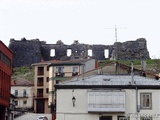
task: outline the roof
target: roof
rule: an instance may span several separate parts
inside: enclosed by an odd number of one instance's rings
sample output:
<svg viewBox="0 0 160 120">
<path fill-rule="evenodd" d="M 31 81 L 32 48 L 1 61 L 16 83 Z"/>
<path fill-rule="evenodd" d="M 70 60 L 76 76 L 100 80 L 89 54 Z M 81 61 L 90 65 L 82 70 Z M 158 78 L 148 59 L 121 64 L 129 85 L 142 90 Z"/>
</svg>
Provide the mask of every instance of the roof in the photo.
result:
<svg viewBox="0 0 160 120">
<path fill-rule="evenodd" d="M 146 76 L 157 79 L 157 81 L 160 77 L 160 76 L 157 75 L 143 70 L 141 69 L 133 68 L 134 73 L 135 72 L 139 72 L 138 73 L 144 76 Z M 125 70 L 131 70 L 131 66 L 130 66 L 117 62 L 112 61 L 110 62 L 109 63 L 104 65 L 103 67 L 105 67 L 105 66 L 113 64 L 114 66 L 116 64 L 121 68 Z M 103 63 L 103 62 L 102 61 L 102 63 Z"/>
<path fill-rule="evenodd" d="M 37 63 L 32 64 L 32 66 L 39 65 L 47 65 L 51 63 L 55 63 L 61 61 L 59 60 L 51 60 L 49 61 L 44 61 Z"/>
<path fill-rule="evenodd" d="M 62 61 L 51 63 L 50 66 L 51 66 L 54 65 L 52 66 L 57 65 L 82 65 L 86 62 L 92 59 L 74 59 L 72 60 Z"/>
<path fill-rule="evenodd" d="M 75 65 L 75 64 L 79 65 L 83 64 L 88 61 L 92 59 L 74 59 L 72 60 L 65 60 L 67 61 L 56 60 L 44 61 L 37 63 L 32 64 L 32 66 L 39 65 L 50 65 L 48 66 L 57 65 Z"/>
<path fill-rule="evenodd" d="M 11 98 L 17 98 L 15 95 L 11 94 Z"/>
<path fill-rule="evenodd" d="M 5 48 L 13 54 L 13 52 L 3 43 L 0 39 L 0 45 L 1 43 L 4 47 L 5 45 Z"/>
<path fill-rule="evenodd" d="M 34 86 L 32 82 L 31 84 L 31 81 L 27 80 L 20 79 L 22 80 L 15 80 L 11 81 L 11 86 Z"/>
<path fill-rule="evenodd" d="M 72 87 L 79 86 L 83 87 L 88 86 L 86 87 L 93 86 L 104 86 L 111 87 L 115 86 L 113 87 L 119 86 L 117 87 L 128 86 L 144 86 L 142 87 L 149 86 L 153 86 L 151 87 L 156 86 L 156 87 L 158 86 L 160 90 L 160 84 L 159 80 L 157 80 L 150 78 L 139 76 L 137 75 L 133 76 L 133 85 L 132 83 L 132 79 L 131 75 L 94 75 L 89 77 L 83 78 L 76 78 L 70 81 L 63 82 L 56 85 L 58 89 L 58 87 L 68 86 Z"/>
</svg>

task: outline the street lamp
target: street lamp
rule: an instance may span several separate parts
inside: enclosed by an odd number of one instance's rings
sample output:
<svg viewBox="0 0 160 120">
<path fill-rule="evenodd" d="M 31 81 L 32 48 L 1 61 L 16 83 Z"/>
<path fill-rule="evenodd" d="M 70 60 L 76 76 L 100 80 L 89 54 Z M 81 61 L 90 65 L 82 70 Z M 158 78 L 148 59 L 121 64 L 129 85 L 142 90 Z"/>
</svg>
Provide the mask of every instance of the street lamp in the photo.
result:
<svg viewBox="0 0 160 120">
<path fill-rule="evenodd" d="M 73 107 L 75 107 L 76 98 L 73 96 L 72 99 Z"/>
</svg>

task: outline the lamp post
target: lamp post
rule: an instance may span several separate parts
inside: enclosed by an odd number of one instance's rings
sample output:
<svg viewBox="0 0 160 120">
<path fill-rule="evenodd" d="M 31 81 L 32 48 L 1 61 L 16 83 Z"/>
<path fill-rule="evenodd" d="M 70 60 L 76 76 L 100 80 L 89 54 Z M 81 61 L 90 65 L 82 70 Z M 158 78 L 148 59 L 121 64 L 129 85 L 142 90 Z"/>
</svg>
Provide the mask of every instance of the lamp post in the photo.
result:
<svg viewBox="0 0 160 120">
<path fill-rule="evenodd" d="M 73 96 L 72 99 L 73 107 L 75 107 L 76 98 Z"/>
</svg>

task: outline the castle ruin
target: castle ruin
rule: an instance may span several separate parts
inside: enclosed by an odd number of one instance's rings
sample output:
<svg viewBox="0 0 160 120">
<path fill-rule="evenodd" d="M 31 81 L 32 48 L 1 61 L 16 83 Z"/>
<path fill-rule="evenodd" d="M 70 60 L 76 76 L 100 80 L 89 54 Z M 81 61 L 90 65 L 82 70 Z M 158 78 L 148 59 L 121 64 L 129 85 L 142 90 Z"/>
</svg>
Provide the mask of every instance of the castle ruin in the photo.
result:
<svg viewBox="0 0 160 120">
<path fill-rule="evenodd" d="M 150 59 L 148 49 L 147 51 L 147 46 L 146 39 L 144 38 L 140 38 L 134 41 L 127 41 L 122 43 L 120 42 L 116 42 L 112 45 L 94 45 L 82 44 L 77 40 L 74 41 L 73 44 L 69 45 L 64 44 L 61 40 L 59 40 L 54 44 L 46 44 L 46 42 L 45 41 L 41 41 L 38 39 L 27 40 L 24 38 L 20 39 L 22 40 L 18 40 L 10 39 L 9 48 L 13 53 L 14 55 L 14 60 L 13 67 L 29 66 L 34 63 L 37 63 L 42 61 L 57 60 L 63 60 L 78 59 L 82 58 L 86 59 L 90 58 L 94 58 L 97 60 L 104 60 L 108 59 L 119 60 L 141 60 Z M 70 49 L 71 53 L 68 57 L 67 52 Z M 51 51 L 54 50 L 54 56 L 51 56 Z M 108 55 L 106 57 L 105 54 L 106 49 L 108 51 Z M 89 55 L 89 50 L 91 51 L 91 55 Z"/>
</svg>

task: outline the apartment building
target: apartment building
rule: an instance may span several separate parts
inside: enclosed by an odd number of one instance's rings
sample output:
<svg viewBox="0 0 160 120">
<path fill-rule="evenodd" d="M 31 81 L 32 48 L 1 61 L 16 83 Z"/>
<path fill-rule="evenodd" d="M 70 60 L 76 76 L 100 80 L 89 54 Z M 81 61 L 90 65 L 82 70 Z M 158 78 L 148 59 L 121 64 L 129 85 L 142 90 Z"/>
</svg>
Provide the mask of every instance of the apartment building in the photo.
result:
<svg viewBox="0 0 160 120">
<path fill-rule="evenodd" d="M 68 78 L 70 78 L 74 76 L 79 75 L 90 70 L 95 69 L 96 65 L 95 59 L 74 59 L 76 60 L 60 61 L 55 60 L 51 61 L 47 61 L 39 63 L 32 64 L 33 67 L 34 65 L 34 71 L 35 75 L 34 82 L 34 89 L 35 87 L 34 93 L 35 97 L 34 102 L 34 111 L 37 113 L 50 113 L 53 111 L 51 105 L 55 104 L 55 97 L 54 99 L 55 93 L 54 89 L 55 91 L 54 85 L 62 81 L 68 80 Z"/>
<path fill-rule="evenodd" d="M 25 80 L 16 80 L 12 82 L 11 88 L 11 92 L 15 97 L 16 95 L 16 99 L 14 100 L 15 110 L 20 111 L 33 111 L 33 102 L 34 94 L 34 90 L 33 86 L 34 87 L 33 83 L 29 82 L 31 81 Z"/>
<path fill-rule="evenodd" d="M 11 94 L 10 95 L 10 90 L 12 70 L 13 54 L 1 40 L 0 43 L 0 119 L 3 120 L 5 119 L 5 113 L 7 108 L 9 107 Z"/>
<path fill-rule="evenodd" d="M 159 80 L 154 79 L 141 76 L 137 75 L 133 76 L 134 75 L 111 75 L 95 75 L 83 78 L 75 78 L 70 81 L 66 81 L 55 85 L 56 91 L 56 120 L 159 120 L 160 106 L 160 85 Z"/>
</svg>

